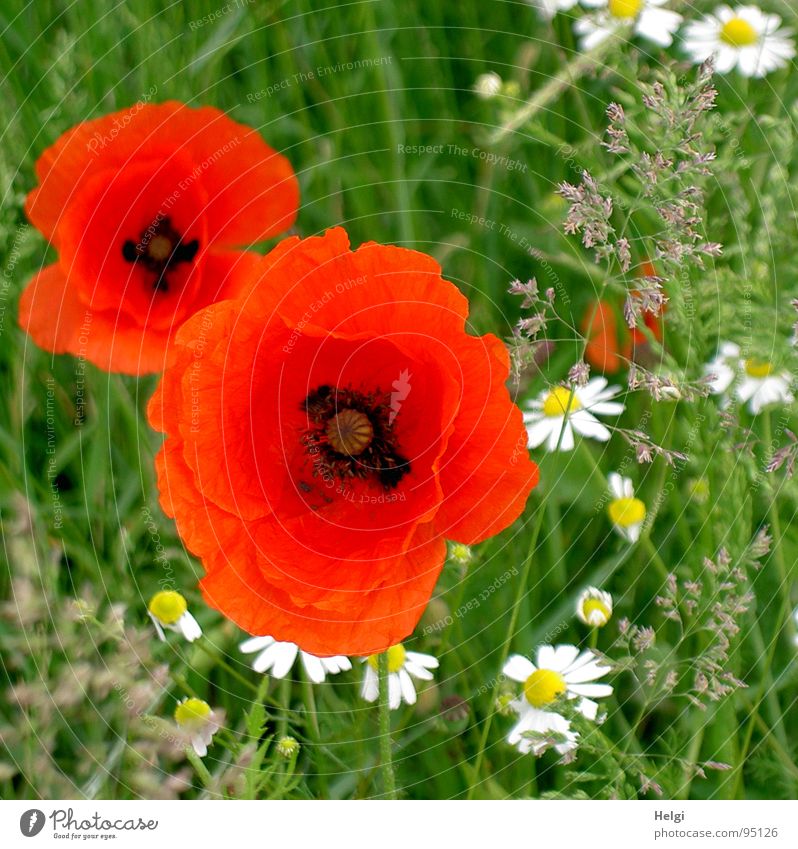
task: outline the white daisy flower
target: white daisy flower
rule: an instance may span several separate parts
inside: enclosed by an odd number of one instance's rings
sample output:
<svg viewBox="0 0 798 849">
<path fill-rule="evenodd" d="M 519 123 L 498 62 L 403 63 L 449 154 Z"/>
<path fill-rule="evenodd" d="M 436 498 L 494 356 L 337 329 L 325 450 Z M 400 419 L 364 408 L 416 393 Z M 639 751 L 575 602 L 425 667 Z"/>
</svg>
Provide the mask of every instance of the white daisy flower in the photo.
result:
<svg viewBox="0 0 798 849">
<path fill-rule="evenodd" d="M 614 528 L 624 539 L 631 543 L 635 543 L 639 538 L 646 516 L 646 508 L 644 503 L 634 495 L 632 480 L 613 472 L 608 475 L 609 490 L 613 497 L 608 506 L 608 513 Z"/>
<path fill-rule="evenodd" d="M 733 386 L 733 394 L 742 403 L 747 403 L 751 414 L 758 414 L 765 406 L 776 403 L 785 404 L 793 403 L 794 397 L 791 391 L 792 377 L 788 371 L 777 371 L 771 363 L 753 358 L 742 358 L 739 345 L 729 342 L 724 342 L 714 360 L 705 367 L 705 372 L 711 379 L 709 384 L 711 393 L 723 395 Z"/>
<path fill-rule="evenodd" d="M 600 10 L 594 15 L 588 15 L 576 21 L 574 25 L 574 32 L 581 37 L 580 46 L 582 50 L 591 50 L 612 35 L 626 27 L 632 27 L 631 33 L 653 42 L 662 47 L 669 47 L 683 19 L 680 14 L 671 10 L 660 8 L 669 0 L 582 0 L 583 5 Z"/>
<path fill-rule="evenodd" d="M 510 656 L 503 669 L 504 675 L 523 685 L 522 694 L 510 704 L 519 718 L 508 737 L 508 742 L 518 747 L 521 753 L 542 754 L 549 745 L 545 738 L 531 739 L 527 736 L 530 732 L 542 735 L 556 733 L 558 741 L 552 745 L 558 753 L 564 754 L 577 746 L 578 734 L 572 730 L 569 721 L 550 708 L 558 699 L 580 699 L 577 708 L 588 720 L 596 720 L 598 705 L 593 699 L 609 696 L 614 690 L 609 684 L 593 683 L 608 673 L 609 667 L 602 665 L 591 651 L 580 652 L 577 647 L 570 645 L 549 646 L 544 644 L 537 650 L 536 663 L 521 655 Z"/>
<path fill-rule="evenodd" d="M 478 76 L 474 84 L 473 88 L 478 97 L 485 100 L 491 99 L 500 93 L 502 86 L 502 79 L 496 72 L 488 72 Z"/>
<path fill-rule="evenodd" d="M 777 373 L 773 365 L 767 362 L 753 359 L 748 359 L 743 362 L 742 371 L 742 378 L 735 388 L 735 394 L 742 403 L 748 403 L 748 408 L 752 414 L 757 414 L 765 407 L 771 404 L 790 404 L 795 399 L 791 392 L 792 377 L 789 372 L 783 371 Z"/>
<path fill-rule="evenodd" d="M 711 14 L 689 24 L 684 30 L 683 37 L 685 49 L 695 63 L 701 63 L 714 55 L 715 70 L 721 73 L 728 73 L 736 67 L 744 77 L 762 77 L 772 71 L 787 65 L 797 54 L 791 38 L 792 30 L 780 28 L 782 21 L 779 15 L 765 13 L 755 5 L 738 6 L 734 8 L 722 4 Z"/>
<path fill-rule="evenodd" d="M 541 393 L 537 398 L 527 402 L 528 411 L 523 414 L 527 431 L 529 448 L 536 448 L 547 440 L 547 451 L 556 451 L 561 432 L 560 451 L 571 451 L 574 446 L 574 431 L 583 436 L 604 442 L 609 440 L 611 433 L 594 415 L 618 415 L 624 411 L 623 404 L 612 400 L 619 390 L 618 386 L 607 387 L 607 380 L 603 377 L 592 378 L 584 387 L 575 387 L 572 394 L 570 389 L 559 385 Z"/>
<path fill-rule="evenodd" d="M 613 604 L 612 595 L 593 586 L 587 588 L 579 595 L 576 606 L 576 614 L 579 620 L 585 624 L 595 628 L 605 626 L 612 616 Z"/>
<path fill-rule="evenodd" d="M 298 654 L 301 659 L 303 667 L 309 679 L 315 683 L 322 683 L 328 674 L 334 674 L 352 669 L 350 659 L 344 656 L 319 657 L 303 651 L 294 643 L 277 641 L 271 636 L 255 636 L 240 643 L 239 650 L 246 654 L 258 652 L 251 666 L 258 673 L 269 673 L 275 678 L 284 678 L 293 666 Z"/>
<path fill-rule="evenodd" d="M 148 613 L 161 640 L 165 640 L 164 629 L 180 632 L 187 641 L 192 642 L 202 635 L 201 627 L 193 616 L 187 609 L 186 599 L 178 592 L 170 590 L 157 592 L 151 599 L 148 606 Z"/>
<path fill-rule="evenodd" d="M 219 724 L 212 709 L 207 702 L 197 698 L 185 698 L 178 703 L 173 717 L 180 729 L 186 733 L 193 748 L 197 755 L 204 757 L 215 733 L 219 728 Z"/>
<path fill-rule="evenodd" d="M 434 679 L 431 670 L 438 668 L 439 662 L 433 656 L 416 652 L 407 651 L 401 642 L 388 649 L 388 671 L 389 705 L 391 710 L 397 709 L 403 701 L 410 705 L 415 704 L 417 696 L 411 676 L 426 681 Z M 370 702 L 376 702 L 379 694 L 378 655 L 374 654 L 364 659 L 365 669 L 361 692 L 361 697 Z"/>
<path fill-rule="evenodd" d="M 569 11 L 577 5 L 578 0 L 527 0 L 528 4 L 536 7 L 543 18 L 552 19 L 558 12 L 565 11 Z"/>
</svg>

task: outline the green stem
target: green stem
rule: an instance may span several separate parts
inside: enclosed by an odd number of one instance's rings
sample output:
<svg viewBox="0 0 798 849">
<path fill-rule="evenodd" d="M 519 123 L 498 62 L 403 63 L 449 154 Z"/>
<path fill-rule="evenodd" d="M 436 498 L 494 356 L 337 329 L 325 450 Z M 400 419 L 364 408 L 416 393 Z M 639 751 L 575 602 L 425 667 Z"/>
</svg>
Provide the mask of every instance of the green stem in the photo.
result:
<svg viewBox="0 0 798 849">
<path fill-rule="evenodd" d="M 378 705 L 379 713 L 380 763 L 383 785 L 383 795 L 389 799 L 397 799 L 395 777 L 392 760 L 391 721 L 389 699 L 389 680 L 388 653 L 383 651 L 378 657 L 379 697 Z"/>
<path fill-rule="evenodd" d="M 307 732 L 313 743 L 316 766 L 321 798 L 329 798 L 326 773 L 323 772 L 321 734 L 318 719 L 313 683 L 305 677 L 303 681 L 303 691 L 307 718 Z"/>
<path fill-rule="evenodd" d="M 515 631 L 522 601 L 528 584 L 532 561 L 545 514 L 544 505 L 540 503 L 528 550 L 518 583 L 518 587 L 511 614 L 510 622 L 505 640 L 502 647 L 498 666 L 500 670 L 504 667 Z M 485 720 L 473 771 L 473 781 L 469 789 L 467 798 L 472 799 L 482 764 L 489 734 L 495 711 L 490 710 Z M 494 681 L 490 692 L 492 696 L 500 676 Z"/>
</svg>

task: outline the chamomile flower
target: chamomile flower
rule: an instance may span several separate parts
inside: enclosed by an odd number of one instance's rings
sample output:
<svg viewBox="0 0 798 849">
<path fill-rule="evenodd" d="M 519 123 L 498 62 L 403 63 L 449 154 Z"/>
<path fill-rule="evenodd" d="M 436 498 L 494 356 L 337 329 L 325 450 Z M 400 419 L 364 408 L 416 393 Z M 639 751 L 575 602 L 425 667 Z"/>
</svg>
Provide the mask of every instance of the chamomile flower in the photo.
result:
<svg viewBox="0 0 798 849">
<path fill-rule="evenodd" d="M 639 499 L 635 497 L 632 480 L 613 472 L 608 475 L 609 488 L 612 499 L 608 506 L 608 513 L 614 528 L 628 542 L 633 543 L 638 540 L 646 517 L 646 508 L 644 503 Z"/>
<path fill-rule="evenodd" d="M 187 641 L 192 642 L 202 635 L 202 630 L 195 618 L 188 610 L 186 599 L 178 592 L 171 590 L 157 592 L 148 603 L 148 613 L 161 640 L 165 640 L 164 628 L 181 633 Z"/>
<path fill-rule="evenodd" d="M 431 655 L 406 650 L 403 644 L 399 643 L 388 649 L 388 671 L 389 705 L 392 710 L 397 709 L 403 701 L 410 705 L 415 704 L 417 697 L 412 677 L 427 681 L 433 679 L 433 673 L 429 670 L 438 669 L 439 661 Z M 364 659 L 365 669 L 361 692 L 361 697 L 370 702 L 376 702 L 379 694 L 378 655 L 372 655 Z"/>
<path fill-rule="evenodd" d="M 174 718 L 180 729 L 188 735 L 188 739 L 197 755 L 204 757 L 215 733 L 219 728 L 219 724 L 212 709 L 206 701 L 192 697 L 182 699 L 175 708 Z"/>
<path fill-rule="evenodd" d="M 352 669 L 350 660 L 346 656 L 319 657 L 300 650 L 295 643 L 277 641 L 271 636 L 255 637 L 247 639 L 239 645 L 239 650 L 246 654 L 258 652 L 251 666 L 257 672 L 264 673 L 269 672 L 274 678 L 284 678 L 293 666 L 298 654 L 301 659 L 303 667 L 309 679 L 315 683 L 322 683 L 328 674 L 334 674 Z"/>
<path fill-rule="evenodd" d="M 546 442 L 547 451 L 559 450 L 568 452 L 574 448 L 574 431 L 580 435 L 604 442 L 609 440 L 611 433 L 594 415 L 617 415 L 623 412 L 624 405 L 613 400 L 620 388 L 616 386 L 607 387 L 606 377 L 595 377 L 582 387 L 576 386 L 573 390 L 561 385 L 555 386 L 527 403 L 527 410 L 524 414 L 524 420 L 527 430 L 529 448 L 535 448 Z"/>
<path fill-rule="evenodd" d="M 581 37 L 580 46 L 582 50 L 590 50 L 599 45 L 609 37 L 627 27 L 631 27 L 632 33 L 664 47 L 671 46 L 673 38 L 683 19 L 680 14 L 671 10 L 660 8 L 669 0 L 582 0 L 583 5 L 599 10 L 596 14 L 583 17 L 575 22 L 574 31 Z"/>
<path fill-rule="evenodd" d="M 612 616 L 613 602 L 610 594 L 592 586 L 585 589 L 578 598 L 576 606 L 576 614 L 578 619 L 585 624 L 596 628 L 605 626 Z"/>
<path fill-rule="evenodd" d="M 512 655 L 502 669 L 505 676 L 523 685 L 522 694 L 510 704 L 519 718 L 508 737 L 508 742 L 518 748 L 521 753 L 541 754 L 551 745 L 561 755 L 576 748 L 578 738 L 569 721 L 552 708 L 559 699 L 578 699 L 577 709 L 589 720 L 596 720 L 599 705 L 593 699 L 609 696 L 614 690 L 609 684 L 594 683 L 609 672 L 609 667 L 603 665 L 591 651 L 580 652 L 577 647 L 570 645 L 549 646 L 545 645 L 538 649 L 535 663 L 521 655 Z"/>
<path fill-rule="evenodd" d="M 723 342 L 717 355 L 704 369 L 710 380 L 710 391 L 714 394 L 725 395 L 732 386 L 734 395 L 741 403 L 747 403 L 751 413 L 757 414 L 767 405 L 775 403 L 787 404 L 794 400 L 791 390 L 792 378 L 788 371 L 779 371 L 769 362 L 752 358 L 742 358 L 739 346 L 730 342 Z"/>
<path fill-rule="evenodd" d="M 735 393 L 739 401 L 747 404 L 751 413 L 757 414 L 765 407 L 771 404 L 788 404 L 795 400 L 791 392 L 792 376 L 786 371 L 777 372 L 774 366 L 770 362 L 754 359 L 746 359 L 742 364 L 742 376 L 735 389 Z"/>
<path fill-rule="evenodd" d="M 501 92 L 503 82 L 501 77 L 496 72 L 487 72 L 478 76 L 474 84 L 473 89 L 477 96 L 481 99 L 488 100 L 493 98 Z"/>
<path fill-rule="evenodd" d="M 564 11 L 568 11 L 577 5 L 578 0 L 527 0 L 528 3 L 538 9 L 541 16 L 547 19 L 551 19 L 559 12 Z"/>
<path fill-rule="evenodd" d="M 722 4 L 711 14 L 689 24 L 684 30 L 683 37 L 685 49 L 695 63 L 701 63 L 714 55 L 715 70 L 720 73 L 728 73 L 736 67 L 744 77 L 762 77 L 772 71 L 785 66 L 797 54 L 791 38 L 793 31 L 781 28 L 782 21 L 779 15 L 765 13 L 755 5 L 744 5 L 733 8 Z"/>
</svg>

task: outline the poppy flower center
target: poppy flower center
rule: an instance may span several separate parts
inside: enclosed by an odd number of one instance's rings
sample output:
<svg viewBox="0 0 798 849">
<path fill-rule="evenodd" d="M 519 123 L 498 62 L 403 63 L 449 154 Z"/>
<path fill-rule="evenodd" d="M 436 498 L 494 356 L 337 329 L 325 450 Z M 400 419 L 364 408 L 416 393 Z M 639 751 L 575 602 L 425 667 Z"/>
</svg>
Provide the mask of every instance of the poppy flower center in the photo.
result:
<svg viewBox="0 0 798 849">
<path fill-rule="evenodd" d="M 721 29 L 720 39 L 730 46 L 739 48 L 752 45 L 757 42 L 758 36 L 754 27 L 747 21 L 740 17 L 733 17 L 725 23 Z"/>
<path fill-rule="evenodd" d="M 523 692 L 528 702 L 534 707 L 539 708 L 552 703 L 561 695 L 566 692 L 566 682 L 561 674 L 552 670 L 544 669 L 537 669 L 524 681 Z"/>
<path fill-rule="evenodd" d="M 395 488 L 410 469 L 410 461 L 399 453 L 389 395 L 377 390 L 368 394 L 351 389 L 322 385 L 308 395 L 301 404 L 308 417 L 308 426 L 301 439 L 313 464 L 313 475 L 327 481 L 335 478 L 343 482 L 353 478 L 377 480 L 385 489 Z"/>
<path fill-rule="evenodd" d="M 576 394 L 572 394 L 571 390 L 561 386 L 555 386 L 546 397 L 543 404 L 543 412 L 546 417 L 556 417 L 563 416 L 568 412 L 572 413 L 581 408 L 581 404 Z"/>
<path fill-rule="evenodd" d="M 612 522 L 616 525 L 627 528 L 643 522 L 646 516 L 646 509 L 644 504 L 640 499 L 634 498 L 621 498 L 613 501 L 609 504 L 608 511 Z"/>
<path fill-rule="evenodd" d="M 773 372 L 773 367 L 770 363 L 753 359 L 747 359 L 744 366 L 746 372 L 750 377 L 759 378 L 764 378 L 769 376 Z"/>
<path fill-rule="evenodd" d="M 643 4 L 643 0 L 609 0 L 609 8 L 610 14 L 614 17 L 622 19 L 635 18 L 640 11 Z"/>
<path fill-rule="evenodd" d="M 183 242 L 183 236 L 173 226 L 169 217 L 159 218 L 140 234 L 138 242 L 126 239 L 122 248 L 123 258 L 130 263 L 137 263 L 156 276 L 152 287 L 157 291 L 168 291 L 169 285 L 166 274 L 180 264 L 193 261 L 199 249 L 199 241 L 195 239 L 188 242 Z"/>
<path fill-rule="evenodd" d="M 352 409 L 345 409 L 328 421 L 326 433 L 330 445 L 337 453 L 353 456 L 357 456 L 363 453 L 371 442 L 374 435 L 374 429 L 369 418 L 365 413 Z"/>
</svg>

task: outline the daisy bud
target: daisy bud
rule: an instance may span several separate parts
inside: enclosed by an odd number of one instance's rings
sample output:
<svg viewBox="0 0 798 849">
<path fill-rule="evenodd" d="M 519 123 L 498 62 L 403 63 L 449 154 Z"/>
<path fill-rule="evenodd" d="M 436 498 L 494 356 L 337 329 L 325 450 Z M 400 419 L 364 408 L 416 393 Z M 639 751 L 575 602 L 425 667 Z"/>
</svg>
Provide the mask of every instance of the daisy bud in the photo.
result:
<svg viewBox="0 0 798 849">
<path fill-rule="evenodd" d="M 465 566 L 471 562 L 473 556 L 470 546 L 460 543 L 451 543 L 449 549 L 449 559 L 457 564 Z"/>
<path fill-rule="evenodd" d="M 576 606 L 576 614 L 579 620 L 585 624 L 596 628 L 605 626 L 611 617 L 613 608 L 611 594 L 594 587 L 588 587 L 579 596 Z"/>
<path fill-rule="evenodd" d="M 164 628 L 181 633 L 187 641 L 192 642 L 202 635 L 202 630 L 194 617 L 187 609 L 186 599 L 178 592 L 171 590 L 157 592 L 151 599 L 148 606 L 148 613 L 161 640 L 165 640 Z"/>
<path fill-rule="evenodd" d="M 290 736 L 283 736 L 278 741 L 276 745 L 276 751 L 281 757 L 288 760 L 295 756 L 300 751 L 300 745 L 294 737 Z"/>
</svg>

